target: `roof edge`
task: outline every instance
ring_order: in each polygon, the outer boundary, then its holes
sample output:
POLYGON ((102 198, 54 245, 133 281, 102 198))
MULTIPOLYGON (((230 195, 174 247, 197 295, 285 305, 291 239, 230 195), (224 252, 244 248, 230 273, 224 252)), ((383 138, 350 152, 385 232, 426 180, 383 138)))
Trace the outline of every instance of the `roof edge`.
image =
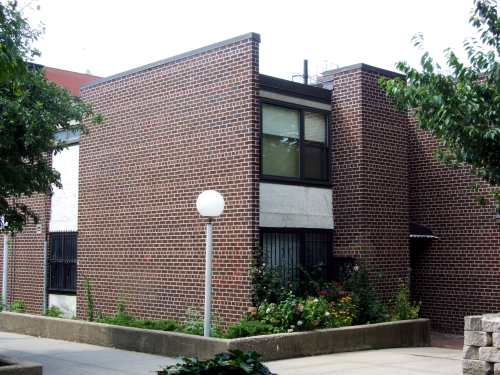
POLYGON ((405 79, 405 75, 400 73, 380 68, 370 65, 362 63, 357 63, 359 64, 356 64, 331 70, 323 72, 323 75, 334 75, 343 72, 361 68, 361 69, 374 71, 379 73, 386 74, 391 76, 398 77, 405 79))
POLYGON ((252 39, 260 43, 261 41, 260 34, 252 32, 245 34, 222 41, 206 46, 180 54, 129 70, 94 81, 80 85, 82 86, 79 87, 84 88, 92 86, 129 75, 135 73, 158 66, 177 60, 204 52, 224 46, 230 44, 240 41, 248 39, 252 39))

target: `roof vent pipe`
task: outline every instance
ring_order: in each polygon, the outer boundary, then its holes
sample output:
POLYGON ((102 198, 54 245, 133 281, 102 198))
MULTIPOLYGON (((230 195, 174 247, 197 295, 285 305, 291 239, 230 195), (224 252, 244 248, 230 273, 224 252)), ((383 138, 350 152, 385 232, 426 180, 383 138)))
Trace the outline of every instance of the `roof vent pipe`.
POLYGON ((303 83, 306 85, 308 85, 308 60, 304 60, 304 64, 303 77, 303 83))

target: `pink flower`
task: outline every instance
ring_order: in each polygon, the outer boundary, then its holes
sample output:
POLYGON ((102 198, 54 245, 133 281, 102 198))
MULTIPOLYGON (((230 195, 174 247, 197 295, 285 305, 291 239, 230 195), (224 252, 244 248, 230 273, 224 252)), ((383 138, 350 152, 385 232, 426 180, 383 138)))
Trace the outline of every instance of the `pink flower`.
POLYGON ((356 273, 359 269, 360 268, 356 265, 355 267, 354 265, 354 271, 356 271, 356 273))

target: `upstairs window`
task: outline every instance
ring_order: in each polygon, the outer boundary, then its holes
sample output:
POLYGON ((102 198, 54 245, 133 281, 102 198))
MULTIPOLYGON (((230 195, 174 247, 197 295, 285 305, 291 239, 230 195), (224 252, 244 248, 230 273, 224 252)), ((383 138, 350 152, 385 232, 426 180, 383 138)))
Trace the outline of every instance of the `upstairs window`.
POLYGON ((63 140, 67 142, 67 144, 75 143, 79 142, 80 132, 79 128, 75 130, 59 130, 55 135, 55 139, 58 140, 63 140))
POLYGON ((328 113, 309 109, 274 104, 263 102, 262 110, 261 174, 264 179, 271 179, 317 183, 328 183, 330 179, 330 170, 329 119, 328 113))

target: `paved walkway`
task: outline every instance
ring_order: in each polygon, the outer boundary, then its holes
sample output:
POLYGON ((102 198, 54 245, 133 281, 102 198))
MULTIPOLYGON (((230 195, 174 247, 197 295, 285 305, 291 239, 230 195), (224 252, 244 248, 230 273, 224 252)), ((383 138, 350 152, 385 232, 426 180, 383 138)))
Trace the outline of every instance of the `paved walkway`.
MULTIPOLYGON (((159 367, 177 363, 174 358, 165 357, 71 342, 0 332, 0 354, 43 364, 44 375, 130 374, 139 375, 155 374, 159 367)), ((432 347, 425 348, 405 348, 376 350, 335 354, 275 361, 264 363, 277 375, 317 375, 321 374, 366 375, 421 375, 430 374, 461 375, 461 350, 432 347)))

